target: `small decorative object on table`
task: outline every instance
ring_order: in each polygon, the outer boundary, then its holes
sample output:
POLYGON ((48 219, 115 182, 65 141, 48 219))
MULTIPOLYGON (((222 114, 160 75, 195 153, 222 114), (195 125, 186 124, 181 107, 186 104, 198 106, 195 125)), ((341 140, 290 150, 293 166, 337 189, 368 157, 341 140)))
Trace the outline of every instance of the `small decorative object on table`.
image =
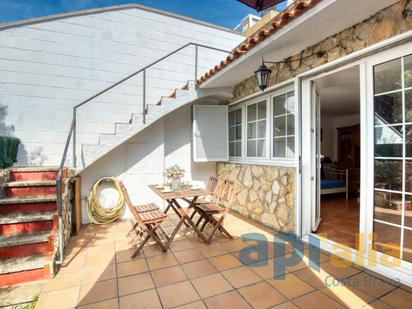
POLYGON ((176 164, 166 169, 165 175, 170 181, 171 189, 173 190, 177 190, 181 188, 181 180, 184 176, 185 170, 178 165, 176 164))

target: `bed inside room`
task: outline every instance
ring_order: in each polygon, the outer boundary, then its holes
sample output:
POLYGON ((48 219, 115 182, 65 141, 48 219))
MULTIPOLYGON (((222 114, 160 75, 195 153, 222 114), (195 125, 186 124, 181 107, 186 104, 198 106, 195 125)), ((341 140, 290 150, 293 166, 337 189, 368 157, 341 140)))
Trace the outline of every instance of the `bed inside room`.
POLYGON ((357 245, 356 237, 359 232, 359 215, 360 177, 360 86, 359 67, 355 66, 320 78, 315 81, 316 89, 320 99, 320 162, 321 166, 319 187, 320 193, 320 208, 321 220, 317 232, 326 238, 355 249, 357 245))

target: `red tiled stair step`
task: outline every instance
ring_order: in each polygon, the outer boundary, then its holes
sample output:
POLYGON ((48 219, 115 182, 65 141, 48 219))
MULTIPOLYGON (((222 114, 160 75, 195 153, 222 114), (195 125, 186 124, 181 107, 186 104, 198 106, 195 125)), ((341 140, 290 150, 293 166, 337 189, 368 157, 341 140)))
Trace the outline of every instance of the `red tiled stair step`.
MULTIPOLYGON (((29 196, 47 195, 56 194, 57 189, 56 188, 56 180, 48 180, 46 181, 25 181, 9 182, 4 184, 6 197, 29 196)), ((64 191, 64 187, 62 184, 62 191, 64 191)))
POLYGON ((0 215, 0 235, 13 235, 33 233, 40 232, 49 231, 53 228, 53 224, 54 212, 40 212, 38 213, 18 213, 6 214, 0 215))
POLYGON ((26 234, 14 236, 0 236, 0 259, 6 259, 19 257, 23 257, 32 255, 47 254, 50 250, 49 238, 50 232, 44 232, 32 234, 26 234))
POLYGON ((52 195, 36 196, 16 197, 12 197, 0 199, 0 214, 6 214, 20 212, 18 213, 34 212, 53 211, 57 209, 56 202, 56 194, 52 195))
POLYGON ((0 287, 8 286, 26 282, 29 282, 43 279, 48 277, 45 267, 46 263, 46 255, 32 255, 34 256, 6 259, 0 260, 0 287))
MULTIPOLYGON (((10 181, 29 181, 52 180, 56 180, 58 171, 57 167, 17 167, 9 169, 10 173, 10 181)), ((63 174, 63 177, 66 176, 66 169, 63 174)))

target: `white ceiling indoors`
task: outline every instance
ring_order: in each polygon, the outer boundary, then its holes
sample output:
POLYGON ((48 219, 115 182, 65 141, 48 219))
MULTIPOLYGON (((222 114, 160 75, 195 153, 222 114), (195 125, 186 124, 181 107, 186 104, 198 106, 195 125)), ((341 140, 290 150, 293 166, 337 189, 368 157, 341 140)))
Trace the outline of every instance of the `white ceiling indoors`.
POLYGON ((321 115, 327 117, 332 117, 352 115, 360 113, 360 79, 359 66, 354 66, 354 67, 328 75, 318 79, 315 81, 316 87, 320 96, 321 108, 321 115))
POLYGON ((201 85, 201 88, 231 87, 243 80, 251 76, 261 63, 263 57, 269 61, 280 61, 289 56, 293 55, 314 44, 349 27, 366 19, 382 9, 400 0, 323 0, 318 4, 300 17, 294 20, 257 46, 210 78, 201 85))

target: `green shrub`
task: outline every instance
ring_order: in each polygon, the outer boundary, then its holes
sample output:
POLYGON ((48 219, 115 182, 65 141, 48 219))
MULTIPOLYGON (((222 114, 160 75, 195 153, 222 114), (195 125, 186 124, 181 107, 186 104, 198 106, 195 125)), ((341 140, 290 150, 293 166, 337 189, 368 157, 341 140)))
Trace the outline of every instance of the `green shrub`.
POLYGON ((20 141, 18 138, 12 137, 0 136, 0 168, 5 168, 9 167, 13 165, 13 163, 17 162, 17 154, 20 141))

